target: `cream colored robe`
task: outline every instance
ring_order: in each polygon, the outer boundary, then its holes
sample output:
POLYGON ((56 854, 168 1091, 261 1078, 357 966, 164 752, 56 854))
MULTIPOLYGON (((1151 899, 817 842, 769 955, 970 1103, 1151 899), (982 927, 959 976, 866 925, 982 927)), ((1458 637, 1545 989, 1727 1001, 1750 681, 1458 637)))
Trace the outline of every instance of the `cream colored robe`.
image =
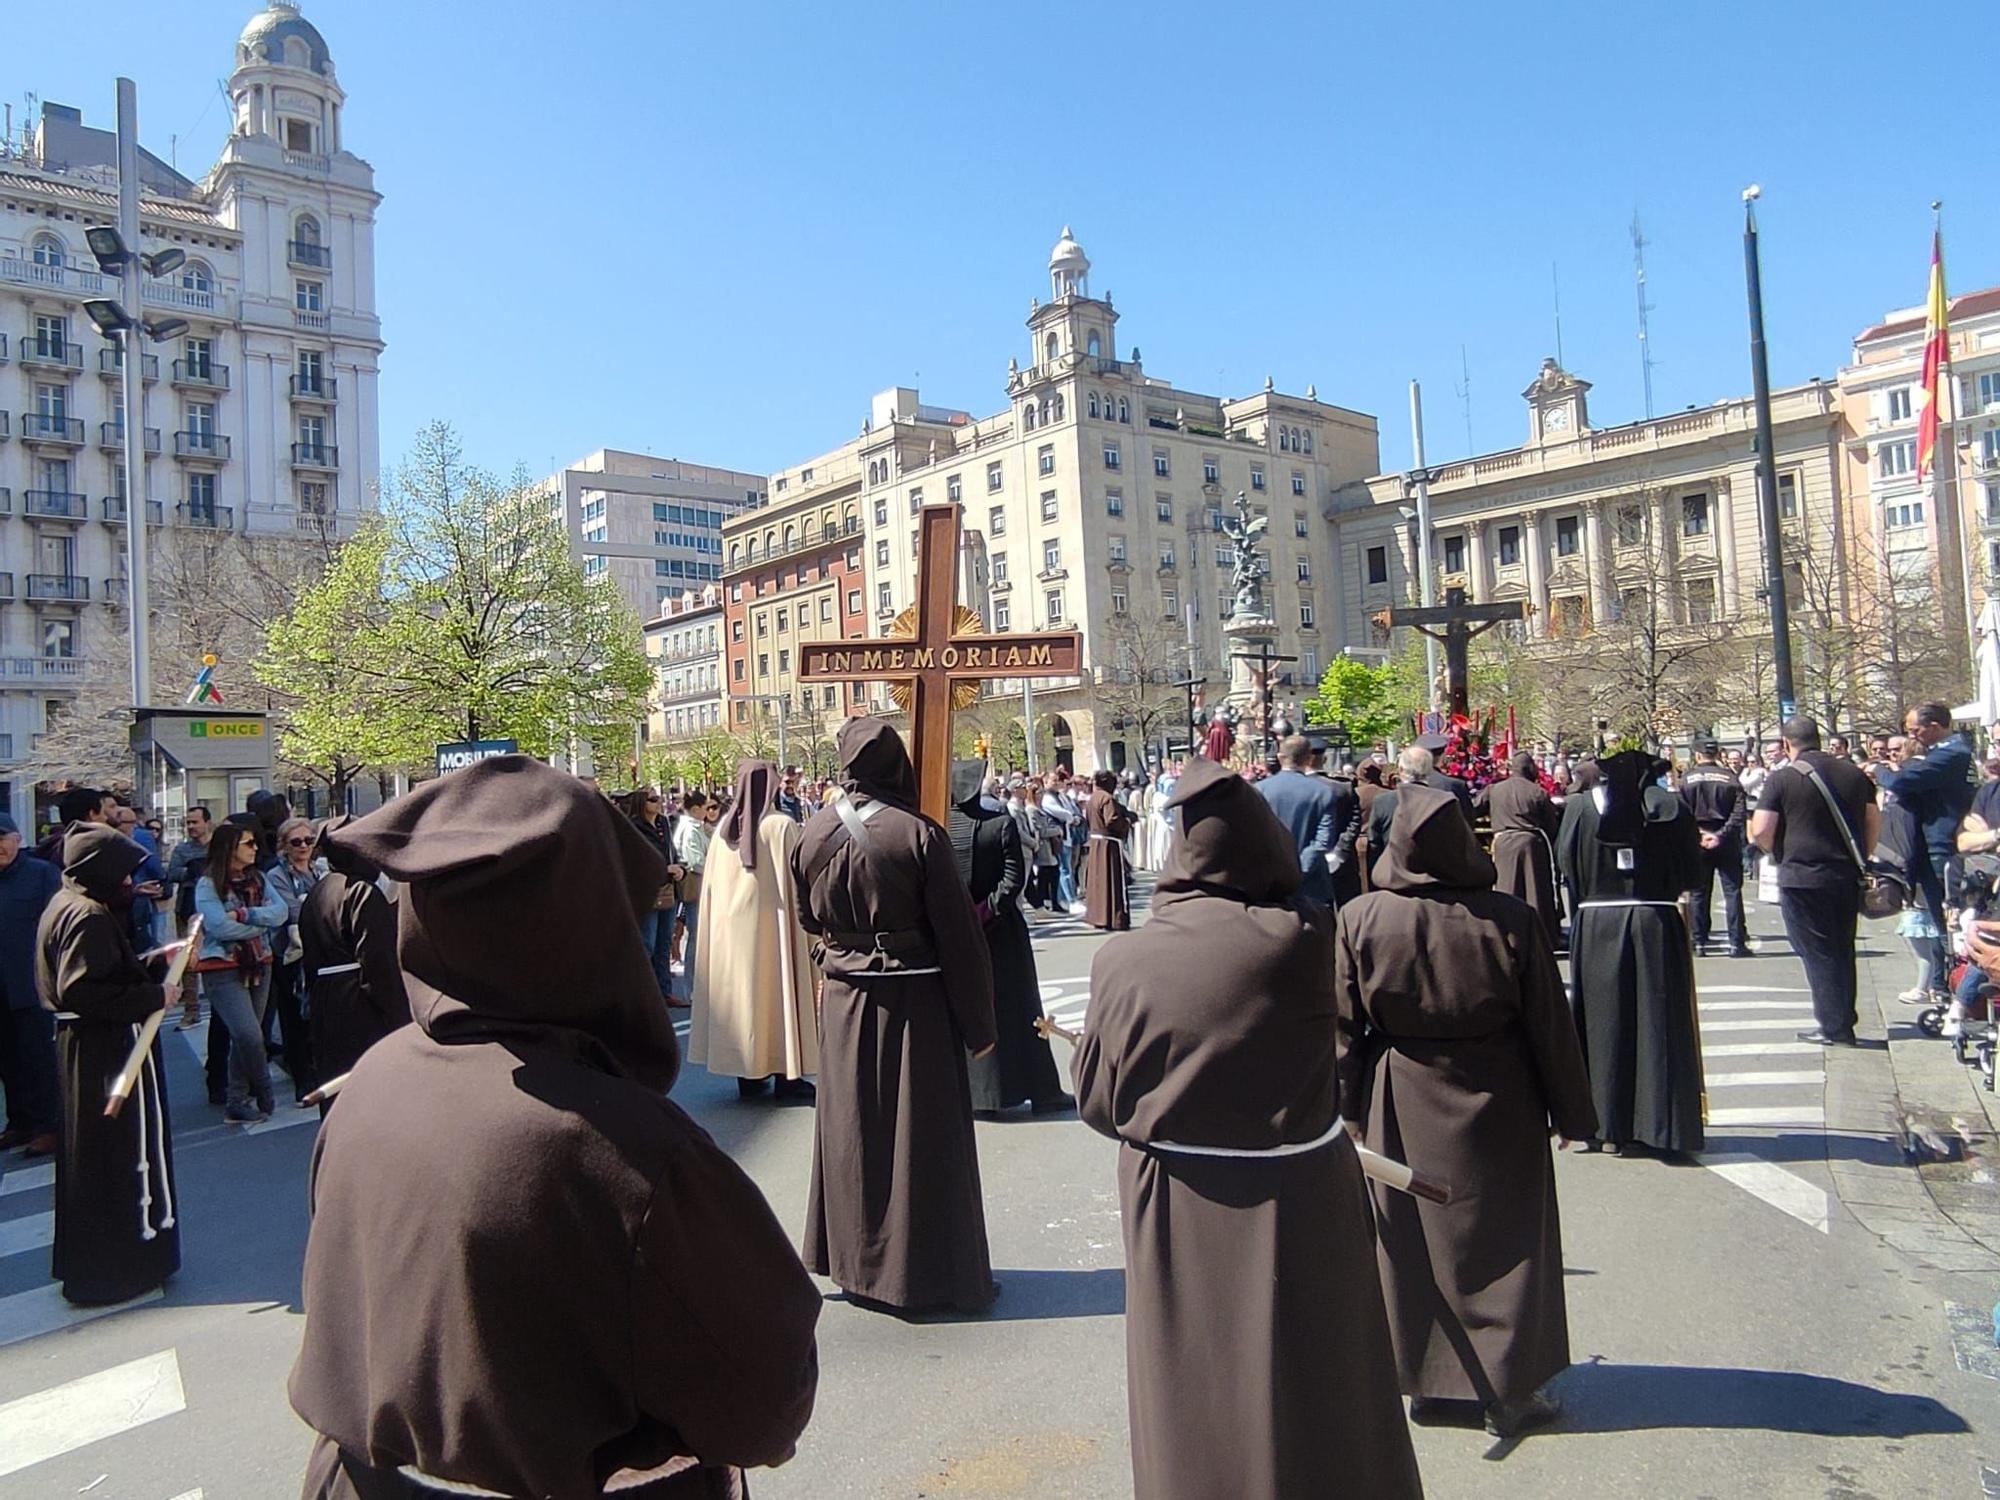
POLYGON ((800 835, 799 825, 782 813, 770 812, 756 829, 757 856, 754 870, 745 870, 739 853, 718 835, 710 842, 701 891, 688 1059, 721 1076, 797 1078, 819 1072, 815 993, 817 980, 790 875, 790 857, 800 835))

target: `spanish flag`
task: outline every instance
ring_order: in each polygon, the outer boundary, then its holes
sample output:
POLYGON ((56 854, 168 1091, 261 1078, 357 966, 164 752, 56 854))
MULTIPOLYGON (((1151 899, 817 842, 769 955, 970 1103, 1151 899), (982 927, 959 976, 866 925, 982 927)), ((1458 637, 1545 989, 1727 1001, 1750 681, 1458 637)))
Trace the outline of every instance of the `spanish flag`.
POLYGON ((1936 230, 1934 237, 1925 323, 1926 336, 1923 355, 1921 399, 1917 451, 1917 472, 1920 481, 1932 472, 1941 422, 1940 402, 1944 372, 1949 366, 1948 308, 1942 259, 1941 230, 1936 230))

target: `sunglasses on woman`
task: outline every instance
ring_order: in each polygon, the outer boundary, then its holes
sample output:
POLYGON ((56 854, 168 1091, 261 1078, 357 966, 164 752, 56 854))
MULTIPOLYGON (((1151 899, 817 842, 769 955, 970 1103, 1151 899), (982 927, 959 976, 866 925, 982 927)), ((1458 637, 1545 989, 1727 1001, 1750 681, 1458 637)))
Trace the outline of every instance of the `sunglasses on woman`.
POLYGON ((285 840, 287 847, 302 848, 310 847, 314 840, 309 837, 293 837, 285 840))

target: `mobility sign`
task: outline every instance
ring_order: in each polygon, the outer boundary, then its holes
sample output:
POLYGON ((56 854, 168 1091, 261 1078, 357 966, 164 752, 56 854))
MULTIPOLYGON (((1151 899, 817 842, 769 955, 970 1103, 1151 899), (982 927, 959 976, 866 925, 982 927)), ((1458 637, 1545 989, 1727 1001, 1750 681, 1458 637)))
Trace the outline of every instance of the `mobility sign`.
POLYGON ((436 763, 439 776, 462 769, 479 761, 498 756, 517 753, 518 747, 516 740, 482 740, 441 744, 436 747, 436 763))

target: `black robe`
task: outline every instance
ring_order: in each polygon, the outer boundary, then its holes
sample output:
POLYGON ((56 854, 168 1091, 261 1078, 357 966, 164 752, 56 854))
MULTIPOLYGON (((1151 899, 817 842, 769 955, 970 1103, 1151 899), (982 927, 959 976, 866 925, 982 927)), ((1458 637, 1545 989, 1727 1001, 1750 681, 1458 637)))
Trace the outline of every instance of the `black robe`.
POLYGON ((1295 896, 1302 877, 1292 838, 1248 782, 1208 760, 1191 760, 1168 805, 1184 807, 1185 830, 1164 868, 1148 924, 1103 945, 1092 963, 1092 1002, 1073 1066, 1083 1121, 1116 1141, 1126 1274, 1127 1378, 1135 1500, 1407 1500, 1422 1493, 1395 1374, 1359 1160, 1337 1120, 1332 921, 1325 907, 1295 896), (1177 1152, 1171 1146, 1223 1147, 1255 1153, 1319 1143, 1296 1154, 1217 1157, 1177 1152))
POLYGON ((397 914, 371 876, 358 872, 353 877, 336 868, 316 885, 303 904, 299 922, 308 999, 313 1055, 326 1081, 348 1072, 371 1045, 410 1020, 409 1000, 395 955, 397 914))
POLYGON ((1699 839, 1693 820, 1676 794, 1650 785, 1643 791, 1643 814, 1631 846, 1600 841, 1601 814, 1594 790, 1569 797, 1558 841, 1558 861, 1578 903, 1570 943, 1571 1001, 1590 1076, 1602 1142, 1620 1145, 1635 1142, 1662 1151, 1699 1152, 1705 1144, 1701 1117, 1702 1065, 1697 1046, 1693 961, 1686 924, 1676 901, 1699 881, 1699 839), (1631 869, 1620 870, 1620 850, 1629 847, 1631 869))
POLYGON ((1343 1111, 1371 1148, 1441 1179, 1454 1188, 1450 1203, 1437 1205, 1375 1185, 1380 1263, 1403 1392, 1412 1396, 1508 1404, 1525 1398, 1570 1364, 1556 1183, 1548 1138, 1551 1129, 1584 1140, 1597 1130, 1588 1079, 1552 951, 1536 915, 1515 898, 1489 888, 1493 867, 1442 791, 1412 786, 1401 792, 1387 850, 1375 870, 1377 889, 1339 914, 1337 967, 1343 1111))
POLYGON ((1491 853, 1495 871, 1494 888, 1529 904, 1541 921, 1552 948, 1561 948, 1562 911, 1554 873, 1554 841, 1560 830, 1560 812, 1537 782, 1517 774, 1482 789, 1474 801, 1489 814, 1492 837, 1491 853))
POLYGON ((1033 1023, 1044 1015, 1031 939, 1017 899, 1026 879, 1026 865, 1016 824, 1006 813, 982 808, 976 798, 953 807, 949 829, 961 876, 976 907, 987 907, 984 935, 992 965, 996 1043, 994 1051, 969 1063, 971 1097, 974 1110, 1003 1110, 1027 1101, 1041 1106, 1060 1102, 1064 1093, 1049 1042, 1036 1033, 1033 1023))
POLYGON ((164 1053, 157 1037, 132 1094, 116 1120, 103 1117, 109 1086, 124 1065, 138 1036, 139 1023, 163 1007, 164 991, 141 964, 132 944, 123 882, 146 857, 144 849, 106 825, 78 825, 66 840, 64 884, 42 915, 36 943, 36 984, 45 1006, 56 1013, 60 1097, 52 1270, 67 1300, 81 1305, 121 1302, 159 1287, 180 1265, 172 1160, 171 1121, 164 1085, 164 1053))
POLYGON ((878 719, 854 718, 839 735, 848 812, 867 821, 859 837, 844 824, 838 802, 810 818, 791 859, 801 916, 824 972, 814 1154, 802 1255, 807 1266, 861 1299, 907 1311, 986 1308, 994 1296, 974 1133, 966 1055, 994 1045, 993 975, 976 915, 943 830, 915 811, 915 779, 900 739, 878 719))

